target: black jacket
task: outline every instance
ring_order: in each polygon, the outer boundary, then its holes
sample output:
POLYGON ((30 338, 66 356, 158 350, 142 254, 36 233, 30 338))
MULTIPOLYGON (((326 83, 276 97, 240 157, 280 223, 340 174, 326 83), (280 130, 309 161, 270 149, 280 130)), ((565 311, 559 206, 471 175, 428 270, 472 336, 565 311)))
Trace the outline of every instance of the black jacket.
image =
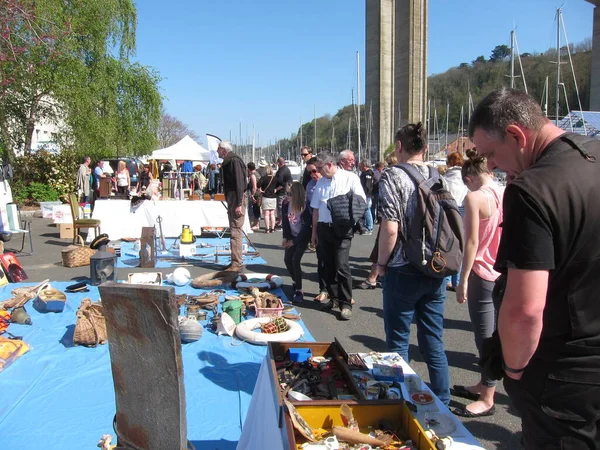
POLYGON ((355 224, 362 218, 367 208, 366 201, 360 196, 356 195, 351 191, 346 194, 336 196, 327 200, 327 206, 331 213, 333 226, 335 232, 340 238, 351 234, 355 224))
POLYGON ((241 206, 243 201, 244 193, 247 187, 248 182, 247 171, 247 167, 241 158, 233 152, 229 152, 222 161, 221 172, 223 177, 224 193, 228 205, 241 206))
POLYGON ((293 180, 290 169, 285 165, 278 169, 275 175, 276 187, 282 186, 284 187, 277 192, 278 197, 286 194, 286 186, 294 181, 293 180))
POLYGON ((374 187, 374 175, 373 170, 369 169, 365 171, 361 171, 360 178, 361 184, 365 193, 369 197, 373 195, 374 187))

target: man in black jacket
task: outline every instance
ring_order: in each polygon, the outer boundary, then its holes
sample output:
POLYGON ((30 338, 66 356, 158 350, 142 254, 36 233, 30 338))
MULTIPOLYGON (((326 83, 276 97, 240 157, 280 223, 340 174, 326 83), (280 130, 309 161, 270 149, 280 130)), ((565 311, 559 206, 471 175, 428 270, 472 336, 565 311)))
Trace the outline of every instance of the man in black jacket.
POLYGON ((313 157, 312 148, 307 146, 305 146, 300 149, 300 155, 302 159, 303 174, 302 179, 302 184, 305 189, 308 184, 311 180, 311 174, 307 170, 309 160, 313 157))
POLYGON ((374 184, 374 174, 366 160, 362 160, 359 165, 361 184, 365 193, 366 197, 367 208, 361 222, 361 234, 366 235, 372 235, 374 226, 373 223, 373 218, 371 210, 374 184))
POLYGON ((277 194, 277 218, 275 228, 277 229, 281 229, 282 223, 282 205, 286 195, 286 189, 293 181, 290 169, 286 166, 284 157, 279 157, 277 161, 278 167, 275 177, 276 186, 275 191, 277 194))
POLYGON ((227 204, 230 233, 231 263, 227 270, 239 272, 243 271, 242 254, 242 231, 245 215, 247 202, 245 192, 247 188, 248 181, 246 165, 240 157, 234 153, 231 142, 227 141, 221 141, 217 150, 219 157, 223 158, 221 169, 224 187, 224 193, 227 204))

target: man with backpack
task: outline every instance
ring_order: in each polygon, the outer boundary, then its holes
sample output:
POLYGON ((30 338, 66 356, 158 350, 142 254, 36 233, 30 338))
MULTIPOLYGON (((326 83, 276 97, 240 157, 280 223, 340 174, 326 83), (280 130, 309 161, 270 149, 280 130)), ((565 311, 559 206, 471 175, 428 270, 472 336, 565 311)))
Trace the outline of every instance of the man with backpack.
POLYGON ((395 152, 399 164, 384 171, 379 182, 380 209, 381 219, 377 265, 379 275, 385 278, 383 282, 383 302, 384 324, 388 350, 398 352, 408 363, 409 357, 410 327, 414 316, 417 327, 419 347, 428 367, 432 390, 445 405, 449 404, 450 396, 448 361, 444 350, 443 335, 444 306, 446 297, 446 284, 443 277, 458 270, 462 256, 463 239, 462 234, 462 221, 455 202, 444 181, 436 170, 424 164, 424 156, 427 146, 426 132, 422 123, 406 125, 397 132, 395 138, 395 152))

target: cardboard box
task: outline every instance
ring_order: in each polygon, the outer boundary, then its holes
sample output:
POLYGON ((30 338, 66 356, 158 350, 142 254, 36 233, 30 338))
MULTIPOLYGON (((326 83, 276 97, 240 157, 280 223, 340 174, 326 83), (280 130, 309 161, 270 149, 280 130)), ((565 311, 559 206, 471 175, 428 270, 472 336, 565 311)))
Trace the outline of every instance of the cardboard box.
POLYGON ((274 342, 268 342, 268 356, 270 360, 270 377, 273 382, 273 386, 280 408, 283 408, 284 403, 279 381, 277 362, 289 358, 289 351, 300 348, 304 350, 310 349, 312 357, 324 357, 331 358, 333 365, 342 373, 343 381, 345 387, 355 399, 354 400, 341 398, 334 400, 314 400, 297 402, 295 399, 290 402, 295 405, 299 403, 306 405, 317 405, 321 404, 336 405, 355 403, 366 399, 359 388, 347 364, 347 353, 336 339, 333 343, 305 342, 286 343, 274 342))
POLYGON ((60 239, 73 239, 74 237, 74 231, 73 224, 69 224, 61 223, 59 224, 58 224, 60 236, 60 239))
MULTIPOLYGON (((363 401, 348 404, 363 433, 367 434, 383 421, 390 423, 398 432, 400 436, 411 439, 415 447, 420 450, 436 450, 434 443, 428 438, 420 424, 412 415, 409 409, 403 401, 363 401)), ((319 428, 329 430, 334 426, 343 426, 339 405, 325 404, 307 404, 311 402, 298 402, 293 404, 300 415, 312 429, 319 428)), ((308 441, 296 431, 288 414, 284 413, 284 426, 282 430, 282 437, 288 444, 288 448, 293 449, 300 448, 300 445, 308 441)))

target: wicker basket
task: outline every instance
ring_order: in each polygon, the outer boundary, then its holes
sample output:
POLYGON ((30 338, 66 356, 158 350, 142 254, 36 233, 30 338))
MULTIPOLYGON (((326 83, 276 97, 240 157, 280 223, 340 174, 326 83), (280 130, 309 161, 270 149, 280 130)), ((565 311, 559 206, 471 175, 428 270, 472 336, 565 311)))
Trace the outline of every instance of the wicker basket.
POLYGON ((74 331, 73 342, 75 345, 94 346, 105 343, 107 339, 107 332, 105 319, 103 311, 103 307, 101 303, 93 303, 88 297, 82 301, 76 314, 77 320, 74 331))
POLYGON ((85 266, 90 264, 90 257, 97 251, 85 246, 84 242, 81 236, 77 234, 77 238, 79 239, 79 245, 71 245, 61 250, 63 265, 70 268, 75 267, 85 266))

